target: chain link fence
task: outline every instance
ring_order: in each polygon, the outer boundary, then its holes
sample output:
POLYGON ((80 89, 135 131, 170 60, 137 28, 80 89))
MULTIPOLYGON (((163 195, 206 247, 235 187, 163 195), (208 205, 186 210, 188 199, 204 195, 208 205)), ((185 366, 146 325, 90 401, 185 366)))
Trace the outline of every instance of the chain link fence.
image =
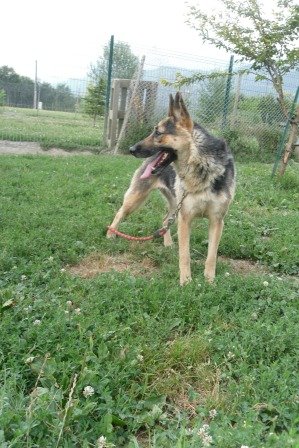
MULTIPOLYGON (((192 117, 211 132, 226 139, 236 155, 263 160, 273 160, 280 135, 286 121, 280 109, 277 99, 277 95, 270 81, 255 81, 255 74, 237 74, 247 67, 234 63, 232 77, 227 76, 230 61, 202 58, 193 55, 172 52, 165 50, 138 48, 139 54, 145 54, 144 61, 129 83, 125 103, 123 96, 119 101, 125 109, 121 111, 122 118, 118 125, 113 147, 108 148, 113 152, 126 152, 130 146, 150 133, 154 125, 167 113, 169 94, 174 94, 178 89, 170 84, 174 82, 178 73, 185 77, 190 77, 199 72, 207 76, 201 80, 189 85, 183 85, 180 89, 191 113, 192 117), (221 76, 215 76, 220 73, 227 73, 221 76)), ((103 138, 104 120, 102 116, 94 126, 93 120, 83 113, 83 103, 89 83, 88 79, 63 79, 53 78, 45 82, 38 80, 36 88, 38 109, 33 109, 34 81, 21 77, 18 82, 10 85, 0 85, 0 91, 5 92, 5 98, 0 99, 0 140, 39 141, 44 147, 85 148, 93 148, 99 150, 107 147, 107 138, 103 138)), ((287 101, 290 105, 299 83, 299 71, 295 70, 284 77, 284 89, 287 101)))
MULTIPOLYGON (((127 115, 124 121, 125 128, 121 132, 117 147, 124 152, 135 142, 149 134, 156 123, 166 115, 167 111, 170 93, 174 94, 179 89, 169 84, 175 83, 178 73, 184 77, 190 77, 199 72, 206 75, 203 80, 179 87, 182 93, 193 119, 208 129, 211 133, 226 138, 235 154, 245 157, 269 160, 275 154, 282 129, 286 121, 277 100, 277 95, 270 81, 265 80, 255 81, 255 74, 244 74, 245 65, 236 64, 232 67, 229 60, 225 61, 210 60, 180 55, 170 55, 162 52, 161 54, 147 54, 140 79, 136 80, 137 72, 133 78, 129 87, 127 115), (180 66, 171 65, 173 60, 180 66), (194 68, 185 68, 191 63, 194 68), (228 77, 230 67, 233 74, 228 77), (225 74, 217 76, 221 72, 225 74)), ((286 75, 284 82, 284 89, 287 102, 290 106, 299 82, 299 71, 295 71, 286 75)))
MULTIPOLYGON (((51 77, 44 81, 38 79, 36 83, 29 78, 16 76, 15 82, 10 82, 0 79, 0 134, 1 146, 15 148, 8 142, 37 142, 43 149, 54 148, 60 148, 69 150, 76 149, 88 149, 96 152, 100 151, 103 145, 103 118, 98 119, 95 124, 93 119, 84 113, 83 104, 89 81, 88 79, 66 79, 51 77)), ((20 143, 19 148, 23 147, 26 143, 20 143)))
POLYGON ((5 93, 1 105, 13 108, 33 108, 37 107, 41 110, 46 110, 70 112, 78 111, 80 107, 80 103, 86 92, 88 83, 88 79, 78 79, 70 78, 65 80, 54 77, 47 78, 47 81, 38 80, 34 81, 27 77, 20 76, 16 74, 15 76, 10 76, 10 82, 4 78, 0 79, 0 90, 5 93))

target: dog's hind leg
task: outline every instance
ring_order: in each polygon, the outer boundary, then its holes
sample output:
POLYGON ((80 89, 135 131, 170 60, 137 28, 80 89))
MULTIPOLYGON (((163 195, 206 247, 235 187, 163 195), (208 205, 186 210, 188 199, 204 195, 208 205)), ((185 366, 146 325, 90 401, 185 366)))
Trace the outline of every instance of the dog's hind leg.
MULTIPOLYGON (((152 185, 149 185, 149 188, 139 188, 141 189, 136 188, 136 185, 132 186, 132 184, 127 191, 124 196, 123 204, 116 214, 113 221, 110 226, 112 229, 117 229, 121 221, 142 205, 142 204, 146 199, 152 189, 152 185)), ((106 236, 109 238, 113 237, 116 235, 108 229, 106 236)))
POLYGON ((204 275, 207 281, 212 282, 214 281, 216 268, 217 254, 218 248, 222 233, 224 223, 222 219, 210 219, 209 224, 209 236, 208 253, 207 258, 205 264, 205 268, 204 275))

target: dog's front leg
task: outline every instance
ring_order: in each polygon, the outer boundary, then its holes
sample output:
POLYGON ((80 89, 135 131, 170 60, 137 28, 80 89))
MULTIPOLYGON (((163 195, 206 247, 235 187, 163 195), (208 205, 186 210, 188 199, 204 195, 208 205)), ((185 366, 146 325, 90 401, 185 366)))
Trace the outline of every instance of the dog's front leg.
POLYGON ((185 217, 181 211, 178 216, 178 232, 179 254, 179 258, 180 280, 180 284, 183 285, 191 281, 190 255, 190 233, 191 221, 186 215, 185 217))
MULTIPOLYGON (((113 221, 110 226, 113 229, 117 229, 120 223, 123 219, 129 215, 134 211, 141 206, 141 205, 146 199, 149 194, 150 189, 140 191, 136 189, 135 191, 131 186, 125 194, 123 203, 121 207, 116 214, 113 221)), ((106 233, 107 238, 111 238, 116 235, 108 229, 107 234, 106 233)))
POLYGON ((209 225, 209 238, 208 253, 207 258, 205 264, 205 268, 204 275, 208 282, 213 282, 215 275, 216 268, 217 254, 218 248, 222 233, 224 223, 222 219, 218 220, 210 220, 209 225))

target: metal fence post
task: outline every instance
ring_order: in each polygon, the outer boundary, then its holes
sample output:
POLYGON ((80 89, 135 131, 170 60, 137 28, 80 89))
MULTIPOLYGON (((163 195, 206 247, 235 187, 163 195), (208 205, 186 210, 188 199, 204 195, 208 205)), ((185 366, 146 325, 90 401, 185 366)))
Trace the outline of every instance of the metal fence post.
POLYGON ((224 102, 223 114, 222 125, 222 131, 224 130, 227 124, 227 117, 228 113, 229 99, 231 88, 232 73, 233 69, 234 56, 232 55, 230 58, 230 60, 228 72, 228 76, 227 80, 226 87, 224 102))
POLYGON ((285 127, 280 139, 273 168, 271 176, 272 177, 274 176, 281 158, 286 139, 290 124, 295 111, 295 108, 299 98, 299 87, 298 85, 297 89, 291 108, 285 127))
POLYGON ((106 143, 107 139, 107 128, 109 111, 110 95, 111 86, 112 72, 113 59, 114 41, 114 35, 111 35, 110 41, 109 60, 108 65, 107 86, 106 92, 105 107, 105 116, 104 125, 103 138, 103 142, 106 143))

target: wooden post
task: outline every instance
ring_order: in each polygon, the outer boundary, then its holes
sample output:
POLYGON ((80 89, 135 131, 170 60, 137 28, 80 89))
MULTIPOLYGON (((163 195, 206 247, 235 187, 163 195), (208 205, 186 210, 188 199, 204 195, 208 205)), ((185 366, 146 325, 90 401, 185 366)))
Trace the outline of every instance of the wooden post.
POLYGON ((109 110, 107 123, 108 131, 107 139, 108 149, 113 150, 117 141, 118 136, 120 132, 125 115, 125 111, 127 92, 130 84, 130 80, 122 79, 114 79, 112 83, 111 94, 111 98, 109 110))
POLYGON ((118 137, 118 139, 113 152, 114 155, 118 154, 119 148, 119 144, 124 134, 133 105, 133 101, 134 101, 142 74, 143 69, 145 60, 145 56, 142 56, 137 72, 136 78, 134 80, 133 90, 132 91, 130 101, 127 108, 123 123, 122 128, 118 137))
POLYGON ((288 141, 286 145, 284 153, 281 162, 279 173, 282 176, 285 172, 288 162, 292 152, 293 145, 294 145, 297 138, 298 133, 299 117, 299 106, 297 106, 297 108, 296 113, 294 118, 291 122, 291 129, 288 141))

